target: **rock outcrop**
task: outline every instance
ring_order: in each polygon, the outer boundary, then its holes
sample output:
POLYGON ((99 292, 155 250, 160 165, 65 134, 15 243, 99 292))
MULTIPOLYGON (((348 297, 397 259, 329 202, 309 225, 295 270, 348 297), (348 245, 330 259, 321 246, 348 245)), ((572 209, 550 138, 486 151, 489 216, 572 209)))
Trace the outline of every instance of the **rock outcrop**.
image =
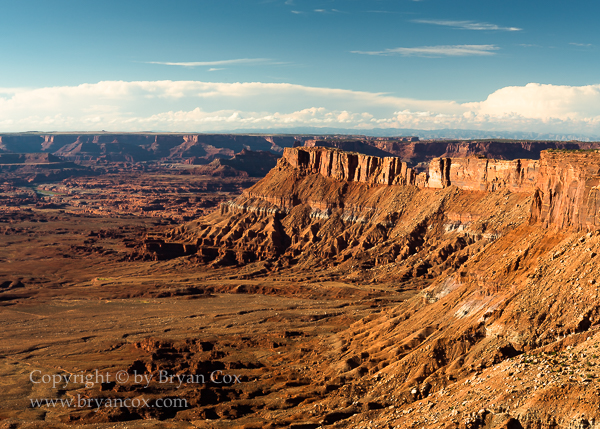
POLYGON ((532 207, 532 220, 541 222, 548 226, 562 229, 567 228, 574 228, 578 230, 600 230, 600 154, 596 151, 580 152, 547 151, 542 153, 536 185, 537 189, 532 207))
POLYGON ((533 192, 535 188, 539 166, 538 160, 519 159, 511 161, 503 160, 493 160, 475 157, 467 158, 436 158, 429 163, 428 178, 425 187, 436 188, 443 188, 453 185, 466 190, 493 191, 501 189, 507 189, 512 192, 533 192))
POLYGON ((414 184, 414 174, 413 169, 408 167, 406 163, 395 157, 387 157, 383 158, 356 153, 350 153, 337 150, 333 150, 316 147, 317 148, 285 148, 283 159, 300 172, 304 174, 318 173, 325 177, 351 182, 392 185, 392 184, 405 185, 414 184))
POLYGON ((0 182, 23 185, 27 184, 62 180, 67 178, 90 174, 94 174, 90 169, 76 164, 72 162, 65 161, 54 155, 47 153, 0 153, 0 182))
POLYGON ((466 190, 491 191, 506 189, 512 192, 531 192, 535 190, 539 161, 520 159, 511 161, 503 160, 491 160, 479 157, 461 158, 436 158, 432 160, 426 173, 416 174, 413 169, 396 157, 380 157, 348 152, 322 147, 305 148, 286 148, 282 158, 301 174, 318 174, 336 180, 374 184, 391 185, 414 185, 420 188, 431 188, 440 189, 454 185, 466 190))
MULTIPOLYGON (((335 148, 287 148, 275 167, 265 177, 235 200, 221 204, 221 210, 208 217, 179 227, 166 237, 166 241, 190 243, 198 247, 197 257, 201 262, 216 265, 242 265, 255 261, 280 259, 309 268, 334 263, 353 269, 384 265, 394 261, 401 263, 412 255, 416 256, 426 243, 429 249, 439 249, 406 271, 400 270, 395 274, 396 278, 409 279, 435 275, 453 264, 462 264, 466 254, 494 239, 508 225, 519 219, 528 219, 528 204, 520 204, 509 215, 504 207, 509 188, 498 186, 497 176, 509 178, 509 174, 489 174, 496 192, 480 193, 468 192, 463 196, 447 180, 442 189, 430 188, 426 179, 420 187, 414 185, 423 177, 416 177, 412 169, 398 158, 390 157, 383 158, 344 152, 335 148), (451 233, 452 237, 440 244, 434 238, 441 230, 451 233), (462 234, 464 238, 457 239, 453 234, 462 234)), ((511 201, 530 201, 532 192, 517 192, 510 196, 511 201)), ((510 166, 520 165, 510 161, 510 166)))
POLYGON ((409 271, 398 275, 403 279, 435 276, 451 264, 461 264, 466 260, 461 249, 474 249, 507 233, 513 225, 537 221, 562 228, 600 229, 600 198, 597 187, 600 183, 600 153, 562 153, 544 152, 541 160, 491 160, 480 158, 439 158, 432 161, 427 173, 417 174, 397 157, 382 158, 319 147, 287 148, 275 167, 265 177, 235 200, 221 204, 221 210, 210 217, 178 228, 166 240, 197 245, 199 260, 217 265, 242 265, 252 261, 285 259, 306 267, 358 262, 364 267, 377 266, 395 261, 399 263, 420 251, 426 242, 431 253, 409 271), (441 244, 432 238, 441 234, 458 234, 461 238, 441 244), (510 212, 505 206, 508 200, 515 202, 510 212), (457 260, 448 259, 455 252, 457 260))
MULTIPOLYGON (((239 176, 263 177, 277 164, 278 156, 269 151, 251 151, 244 149, 229 159, 219 158, 214 160, 208 164, 194 170, 198 174, 222 177, 239 176)), ((200 164, 204 164, 203 159, 194 158, 187 159, 185 163, 195 165, 200 164)))
POLYGON ((288 149, 272 171, 240 197, 221 206, 221 210, 168 231, 164 241, 146 244, 143 250, 156 259, 184 253, 186 260, 220 268, 232 279, 274 283, 288 278, 318 283, 317 300, 338 280, 358 290, 376 291, 375 286, 413 293, 338 333, 324 347, 335 347, 334 352, 312 354, 325 364, 322 376, 332 383, 340 420, 339 427, 361 427, 372 421, 385 427, 510 428, 591 427, 598 414, 598 398, 588 395, 597 379, 600 314, 598 295, 600 232, 556 231, 545 226, 580 229, 596 227, 596 189, 600 184, 600 154, 593 152, 543 152, 541 161, 436 158, 424 173, 407 175, 409 169, 399 158, 370 156, 317 147, 288 149), (345 407, 365 398, 369 401, 391 398, 388 403, 366 405, 364 414, 345 407), (573 410, 587 417, 575 420, 573 410))

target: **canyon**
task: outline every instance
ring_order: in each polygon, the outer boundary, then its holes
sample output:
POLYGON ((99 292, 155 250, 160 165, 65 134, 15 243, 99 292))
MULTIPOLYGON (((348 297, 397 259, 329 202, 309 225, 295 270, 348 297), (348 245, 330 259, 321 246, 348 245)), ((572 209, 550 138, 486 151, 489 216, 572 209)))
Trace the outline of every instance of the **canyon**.
MULTIPOLYGON (((600 173, 598 143, 556 142, 430 142, 405 140, 289 138, 267 161, 255 170, 263 178, 227 177, 228 170, 265 156, 248 151, 218 160, 182 158, 180 164, 107 160, 108 171, 38 184, 32 189, 15 182, 2 185, 0 304, 4 312, 0 372, 10 388, 1 393, 0 422, 8 427, 138 427, 273 428, 528 428, 595 428, 600 424, 600 285, 600 208, 597 196, 600 173), (99 370, 115 374, 119 371, 157 376, 161 373, 207 375, 217 370, 240 377, 240 383, 228 385, 210 383, 76 384, 57 390, 27 382, 32 369, 53 375, 99 370), (101 410, 26 405, 31 397, 77 398, 185 398, 187 407, 101 410)), ((48 153, 30 156, 30 162, 58 162, 48 153)), ((77 166, 91 161, 79 157, 77 166)))
POLYGON ((57 133, 49 134, 31 132, 29 133, 7 134, 0 135, 0 153, 51 153, 67 161, 124 162, 137 162, 163 160, 182 160, 195 158, 197 163, 206 164, 217 158, 228 158, 243 150, 268 151, 279 153, 286 147, 290 147, 295 143, 304 139, 300 136, 242 135, 212 134, 142 133, 109 133, 105 132, 93 134, 57 133))
POLYGON ((252 151, 264 151, 281 155, 285 148, 296 147, 329 147, 382 157, 397 157, 413 166, 428 162, 433 158, 465 158, 470 156, 481 155, 491 159, 539 159, 541 151, 550 149, 567 150, 579 150, 600 149, 599 142, 561 141, 464 140, 430 140, 422 141, 417 137, 400 137, 378 138, 362 136, 267 135, 180 133, 114 133, 105 131, 94 133, 46 133, 33 131, 25 133, 0 133, 0 153, 51 153, 66 161, 95 162, 130 162, 167 161, 182 162, 189 160, 197 165, 209 163, 216 159, 229 158, 243 150, 252 151))

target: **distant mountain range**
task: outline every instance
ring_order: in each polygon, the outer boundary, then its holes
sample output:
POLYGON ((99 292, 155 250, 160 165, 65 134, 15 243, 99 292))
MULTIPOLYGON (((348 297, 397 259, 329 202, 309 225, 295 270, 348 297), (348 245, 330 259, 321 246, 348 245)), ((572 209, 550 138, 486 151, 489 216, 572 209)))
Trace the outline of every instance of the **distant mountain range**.
POLYGON ((231 133, 256 133, 279 134, 316 134, 314 135, 334 134, 361 135, 379 137, 416 136, 422 139, 504 139, 521 140, 568 141, 572 140, 585 141, 600 141, 600 136, 576 134, 541 133, 518 131, 493 131, 473 130, 451 129, 429 130, 388 128, 381 128, 364 130, 335 128, 303 127, 295 127, 293 128, 288 128, 261 130, 257 129, 244 129, 232 130, 231 133))

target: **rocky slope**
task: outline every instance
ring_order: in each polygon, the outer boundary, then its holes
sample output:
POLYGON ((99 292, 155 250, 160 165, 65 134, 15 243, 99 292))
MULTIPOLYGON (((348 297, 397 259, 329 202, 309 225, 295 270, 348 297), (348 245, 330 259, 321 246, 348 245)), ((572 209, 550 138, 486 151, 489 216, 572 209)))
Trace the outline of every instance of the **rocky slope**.
MULTIPOLYGON (((376 266, 394 261, 401 262, 423 249, 424 243, 431 239, 434 247, 440 246, 441 256, 432 256, 415 267, 410 260, 407 271, 398 270, 394 275, 406 279, 423 276, 430 277, 441 271, 450 255, 495 236, 497 227, 491 227, 489 222, 515 222, 514 218, 529 219, 523 201, 530 199, 531 177, 535 169, 524 161, 451 160, 444 159, 431 162, 429 177, 424 173, 417 175, 397 158, 381 158, 320 148, 285 149, 283 157, 268 175, 236 200, 222 205, 220 212, 174 231, 168 239, 188 241, 199 248, 199 259, 219 265, 281 258, 281 263, 299 263, 303 266, 337 264, 355 268, 376 266), (450 180, 458 180, 467 190, 478 189, 521 191, 505 197, 512 201, 522 201, 517 214, 512 214, 498 201, 505 201, 502 193, 462 193, 450 180), (438 240, 441 231, 464 230, 465 225, 473 223, 477 226, 469 238, 448 243, 438 240), (441 164, 446 165, 447 178, 442 182, 439 168, 441 164), (495 204, 497 210, 490 210, 489 204, 495 204)), ((458 260, 465 257, 455 255, 458 260)))
POLYGON ((433 160, 420 184, 402 161, 318 148, 287 149, 275 169, 237 200, 223 205, 220 212, 176 228, 165 239, 197 245, 196 261, 214 266, 231 265, 259 266, 264 270, 362 284, 378 284, 419 293, 392 309, 355 323, 331 344, 332 352, 314 375, 315 379, 336 384, 326 402, 338 413, 319 422, 344 427, 528 428, 595 427, 600 419, 598 393, 600 330, 600 307, 597 303, 600 269, 595 261, 600 248, 596 201, 600 155, 595 152, 543 152, 540 160, 499 161, 476 158, 433 160), (371 402, 373 407, 358 407, 371 402))
POLYGON ((567 153, 544 152, 540 161, 524 160, 504 161, 475 158, 457 159, 440 158, 432 160, 426 173, 416 174, 397 158, 382 158, 321 148, 295 148, 286 150, 274 169, 263 179, 237 199, 221 205, 220 212, 174 230, 168 239, 188 242, 198 247, 200 261, 217 264, 243 264, 258 260, 278 260, 278 263, 327 266, 340 264, 346 267, 370 267, 406 261, 407 273, 397 267, 389 272, 398 278, 433 278, 451 264, 455 269, 486 242, 504 234, 502 230, 526 222, 594 231, 599 224, 596 198, 600 157, 598 153, 567 153), (462 238, 445 242, 445 233, 458 231, 462 238), (419 255, 427 247, 429 256, 419 255), (459 262, 446 262, 455 258, 459 262))

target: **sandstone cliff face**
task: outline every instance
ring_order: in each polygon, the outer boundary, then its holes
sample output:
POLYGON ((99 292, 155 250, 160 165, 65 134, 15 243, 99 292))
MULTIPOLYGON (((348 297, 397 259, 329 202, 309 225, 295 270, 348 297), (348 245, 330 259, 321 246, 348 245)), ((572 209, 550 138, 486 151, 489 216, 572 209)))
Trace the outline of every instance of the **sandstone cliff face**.
MULTIPOLYGON (((285 148, 284 155, 275 169, 289 169, 299 176, 317 175, 341 183, 358 183, 370 185, 411 185, 421 188, 441 189, 453 186, 464 190, 489 192, 504 191, 534 195, 534 201, 531 207, 531 221, 559 228, 573 228, 577 230, 600 230, 600 152, 562 152, 544 151, 540 160, 493 160, 482 158, 437 158, 432 160, 426 173, 417 174, 397 157, 380 157, 345 152, 335 149, 319 147, 285 148)), ((245 198, 253 199, 257 210, 271 210, 273 205, 287 212, 299 204, 306 204, 326 217, 331 211, 344 206, 335 192, 320 192, 312 195, 306 191, 304 198, 299 198, 298 191, 291 188, 280 192, 270 188, 258 187, 246 191, 245 198), (256 201, 262 201, 271 207, 257 205, 256 201)), ((368 208, 361 205, 350 206, 346 203, 345 209, 349 218, 363 219, 368 208)), ((232 205, 225 210, 235 209, 232 205)))
POLYGON ((330 149, 318 148, 285 148, 283 158, 289 165, 305 174, 312 174, 317 173, 323 176, 343 181, 390 185, 394 184, 403 185, 414 184, 414 171, 398 158, 392 157, 381 158, 362 154, 344 152, 330 149))
POLYGON ((449 186, 450 184, 449 176, 451 164, 450 159, 446 158, 436 158, 430 162, 429 167, 428 175, 426 175, 422 183, 422 187, 427 187, 441 189, 449 186))
POLYGON ((512 161, 500 160, 491 160, 483 158, 438 158, 431 161, 429 167, 427 187, 434 188, 442 188, 454 185, 462 189, 468 190, 491 191, 506 189, 512 192, 533 192, 535 188, 539 166, 539 161, 521 159, 512 161))
POLYGON ((328 217, 335 209, 344 208, 344 217, 362 219, 378 207, 362 204, 349 204, 349 200, 342 201, 341 195, 348 192, 348 186, 354 183, 370 186, 411 185, 418 188, 443 189, 453 186, 468 191, 507 191, 535 196, 531 211, 531 222, 539 221, 548 226, 593 230, 600 229, 600 154, 595 152, 542 152, 542 160, 493 160, 481 158, 437 158, 431 161, 427 173, 417 174, 398 158, 388 157, 382 158, 320 147, 310 148, 286 148, 283 157, 265 182, 245 192, 243 197, 253 201, 251 205, 238 203, 222 207, 226 211, 243 209, 267 213, 288 212, 299 204, 308 204, 317 216, 328 217), (305 190, 296 186, 268 185, 272 181, 269 177, 285 170, 299 177, 312 178, 302 183, 310 183, 305 190), (324 186, 316 177, 332 179, 342 187, 324 186))
POLYGON ((512 192, 534 192, 536 184, 539 162, 534 160, 490 160, 482 158, 436 158, 430 161, 428 173, 416 175, 413 169, 396 157, 380 157, 346 152, 320 147, 312 148, 285 148, 283 159, 302 174, 319 174, 325 177, 343 181, 388 185, 414 185, 418 187, 439 189, 448 187, 453 185, 465 190, 492 191, 506 189, 512 192))
POLYGON ((532 221, 540 221, 546 225, 558 228, 574 228, 580 230, 596 230, 600 228, 600 154, 596 152, 572 153, 550 152, 543 152, 540 161, 540 169, 537 179, 537 189, 532 210, 532 221))

